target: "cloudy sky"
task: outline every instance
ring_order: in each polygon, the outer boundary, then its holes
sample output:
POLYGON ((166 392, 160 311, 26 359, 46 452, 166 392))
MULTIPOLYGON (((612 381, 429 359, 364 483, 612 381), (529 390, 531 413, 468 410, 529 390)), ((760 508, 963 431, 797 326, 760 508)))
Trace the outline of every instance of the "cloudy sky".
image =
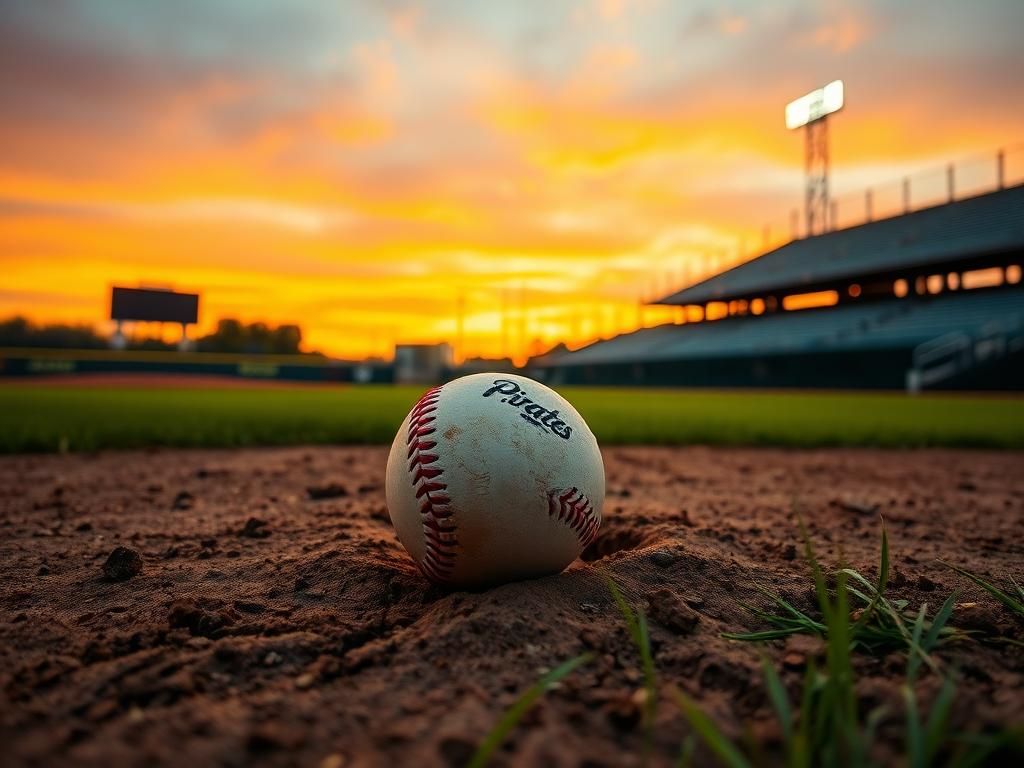
MULTIPOLYGON (((38 320, 102 323, 111 284, 160 285, 202 291, 202 324, 210 328, 220 316, 302 324, 309 345, 344 357, 387 352, 393 342, 453 339, 459 304, 465 309, 465 354, 522 351, 523 325, 516 316, 501 334, 501 309, 527 305, 526 339, 584 338, 636 323, 636 301, 758 250, 768 220, 773 238, 787 233, 789 211, 801 201, 802 143, 782 123, 785 102, 837 77, 846 82, 847 108, 830 122, 835 189, 847 193, 1024 140, 1024 3, 1015 0, 867 2, 681 2, 638 0, 262 2, 258 0, 181 0, 171 3, 0 0, 0 317, 19 312, 38 320)), ((857 210, 857 196, 840 199, 841 217, 857 210)))

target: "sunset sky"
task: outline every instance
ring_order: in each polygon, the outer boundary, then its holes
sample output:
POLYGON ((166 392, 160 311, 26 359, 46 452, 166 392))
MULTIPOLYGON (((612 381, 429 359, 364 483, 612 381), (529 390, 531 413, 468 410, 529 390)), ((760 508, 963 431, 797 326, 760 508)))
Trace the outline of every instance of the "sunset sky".
POLYGON ((846 82, 847 108, 830 122, 835 190, 850 192, 1024 140, 1024 2, 672 2, 668 0, 259 2, 255 0, 0 2, 0 315, 104 325, 111 284, 168 286, 201 292, 201 331, 225 316, 302 325, 307 346, 340 356, 389 355, 394 341, 455 341, 459 303, 465 314, 463 355, 498 355, 569 338, 575 343, 637 324, 637 302, 758 250, 766 221, 780 237, 802 190, 802 136, 785 131, 784 103, 837 77, 846 82), (501 333, 502 306, 510 320, 501 333))

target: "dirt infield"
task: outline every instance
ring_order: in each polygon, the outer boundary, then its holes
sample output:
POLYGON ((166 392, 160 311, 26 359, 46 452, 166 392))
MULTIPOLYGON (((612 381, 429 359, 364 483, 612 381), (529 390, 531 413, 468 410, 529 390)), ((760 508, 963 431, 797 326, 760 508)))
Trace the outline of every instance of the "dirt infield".
MULTIPOLYGON (((737 601, 764 604, 757 585, 768 586, 808 610, 814 609, 796 527, 799 510, 824 562, 834 567, 840 556, 867 575, 876 572, 880 513, 888 523, 894 564, 892 593, 933 610, 954 589, 959 595, 952 625, 980 631, 993 642, 969 641, 943 648, 937 655, 961 673, 953 727, 981 729, 1004 726, 1024 710, 1024 651, 999 639, 1020 637, 1022 626, 983 593, 934 561, 939 557, 998 579, 1020 574, 1024 545, 1024 456, 1018 453, 616 448, 606 451, 608 494, 603 532, 581 561, 559 576, 473 593, 448 593, 423 581, 395 539, 383 500, 384 448, 299 448, 235 451, 162 451, 0 459, 0 636, 3 746, 6 765, 305 765, 309 766, 462 765, 501 712, 544 671, 587 649, 597 655, 532 709, 494 760, 496 765, 630 766, 641 758, 639 661, 601 576, 609 573, 651 618, 652 645, 662 685, 677 684, 733 734, 745 720, 766 744, 779 738, 761 682, 759 648, 721 638, 720 632, 763 628, 737 601), (107 558, 120 545, 142 555, 141 573, 130 553, 107 558)), ((893 715, 881 725, 880 761, 902 727, 899 687, 905 658, 894 654, 884 658, 856 657, 860 694, 871 703, 890 702, 893 715)), ((798 689, 804 663, 821 651, 816 641, 800 636, 764 646, 792 693, 798 689)), ((688 729, 666 699, 657 712, 655 765, 671 764, 688 729)))

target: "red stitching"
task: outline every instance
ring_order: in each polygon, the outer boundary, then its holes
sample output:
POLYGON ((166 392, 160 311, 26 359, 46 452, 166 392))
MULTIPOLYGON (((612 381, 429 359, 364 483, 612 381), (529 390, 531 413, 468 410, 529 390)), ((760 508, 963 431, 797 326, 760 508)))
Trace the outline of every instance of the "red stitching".
POLYGON ((568 489, 553 489, 548 492, 549 515, 575 530, 582 547, 588 546, 596 536, 600 523, 589 499, 575 487, 568 489))
POLYGON ((435 464, 440 459, 437 454, 428 452, 437 447, 437 442, 428 438, 436 431, 435 421, 442 386, 427 391, 414 406, 410 414, 407 435, 409 470, 417 499, 422 499, 419 510, 422 518, 425 542, 425 553, 419 566, 426 577, 436 582, 450 581, 454 570, 457 547, 456 525, 452 516, 451 500, 446 491, 447 485, 436 480, 445 472, 435 464))

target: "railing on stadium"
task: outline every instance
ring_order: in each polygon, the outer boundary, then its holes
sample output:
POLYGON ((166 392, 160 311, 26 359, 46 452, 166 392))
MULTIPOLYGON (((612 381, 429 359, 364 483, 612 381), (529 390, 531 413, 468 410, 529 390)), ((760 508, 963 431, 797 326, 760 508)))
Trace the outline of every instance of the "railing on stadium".
MULTIPOLYGON (((875 185, 856 193, 846 193, 833 197, 827 231, 831 232, 901 215, 937 205, 964 199, 1024 183, 1024 143, 1007 146, 995 151, 966 157, 956 162, 914 173, 887 183, 875 185)), ((788 215, 766 222, 757 235, 741 238, 733 255, 725 251, 709 255, 700 271, 686 274, 682 283, 672 285, 673 290, 679 290, 790 242, 808 237, 802 210, 793 209, 788 215)))
POLYGON ((912 352, 912 367, 907 370, 905 378, 907 392, 915 393, 949 379, 974 367, 1000 358, 1008 354, 1015 354, 1024 350, 1024 316, 1015 315, 988 323, 973 335, 963 331, 954 331, 920 344, 912 352))

